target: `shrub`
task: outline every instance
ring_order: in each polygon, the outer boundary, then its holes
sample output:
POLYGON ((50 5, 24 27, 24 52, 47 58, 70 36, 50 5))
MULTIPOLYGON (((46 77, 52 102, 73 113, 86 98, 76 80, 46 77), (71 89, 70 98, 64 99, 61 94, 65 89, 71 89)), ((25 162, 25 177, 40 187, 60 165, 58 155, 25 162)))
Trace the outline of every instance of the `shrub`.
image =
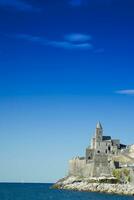
POLYGON ((118 182, 122 183, 126 183, 130 182, 130 170, 126 168, 122 169, 124 168, 120 169, 114 169, 113 171, 113 175, 118 181, 118 182))

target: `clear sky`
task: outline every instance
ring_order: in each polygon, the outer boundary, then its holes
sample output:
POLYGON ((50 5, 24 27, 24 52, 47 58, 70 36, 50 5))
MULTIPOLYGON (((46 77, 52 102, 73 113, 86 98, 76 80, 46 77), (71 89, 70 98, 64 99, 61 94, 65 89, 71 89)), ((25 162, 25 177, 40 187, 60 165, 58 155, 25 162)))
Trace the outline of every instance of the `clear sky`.
POLYGON ((62 177, 67 174, 68 160, 74 156, 78 155, 83 156, 93 134, 97 121, 101 121, 106 135, 110 135, 114 138, 120 138, 123 143, 131 144, 134 143, 134 11, 134 0, 51 0, 47 1, 43 0, 0 0, 0 181, 52 182, 62 177))

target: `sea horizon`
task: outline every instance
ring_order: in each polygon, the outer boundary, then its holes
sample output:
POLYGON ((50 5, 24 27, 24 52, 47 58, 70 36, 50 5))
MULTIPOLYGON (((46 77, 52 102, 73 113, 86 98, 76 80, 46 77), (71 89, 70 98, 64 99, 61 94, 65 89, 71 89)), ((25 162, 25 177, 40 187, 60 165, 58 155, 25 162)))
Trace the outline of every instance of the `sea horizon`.
POLYGON ((134 0, 0 0, 0 200, 134 200, 134 0))

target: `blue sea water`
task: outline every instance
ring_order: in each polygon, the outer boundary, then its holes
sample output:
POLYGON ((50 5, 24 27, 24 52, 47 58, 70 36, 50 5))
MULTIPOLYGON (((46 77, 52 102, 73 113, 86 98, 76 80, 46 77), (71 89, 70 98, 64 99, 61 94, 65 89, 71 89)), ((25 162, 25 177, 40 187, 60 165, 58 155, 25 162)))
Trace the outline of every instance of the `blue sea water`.
POLYGON ((70 191, 60 190, 50 189, 51 185, 52 184, 27 184, 7 183, 0 183, 0 200, 134 200, 134 197, 130 196, 125 196, 111 195, 95 193, 83 192, 70 191))

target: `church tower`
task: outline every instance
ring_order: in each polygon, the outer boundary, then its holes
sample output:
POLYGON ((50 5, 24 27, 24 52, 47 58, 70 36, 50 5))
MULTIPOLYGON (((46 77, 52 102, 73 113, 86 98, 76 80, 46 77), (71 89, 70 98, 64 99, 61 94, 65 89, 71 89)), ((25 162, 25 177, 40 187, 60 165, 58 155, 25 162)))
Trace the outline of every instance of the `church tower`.
POLYGON ((101 142, 102 140, 103 130, 102 126, 100 122, 98 122, 96 126, 96 130, 95 135, 96 142, 101 142))
POLYGON ((102 126, 100 122, 98 122, 96 126, 95 137, 95 148, 96 150, 100 148, 100 144, 102 141, 103 130, 102 126))

